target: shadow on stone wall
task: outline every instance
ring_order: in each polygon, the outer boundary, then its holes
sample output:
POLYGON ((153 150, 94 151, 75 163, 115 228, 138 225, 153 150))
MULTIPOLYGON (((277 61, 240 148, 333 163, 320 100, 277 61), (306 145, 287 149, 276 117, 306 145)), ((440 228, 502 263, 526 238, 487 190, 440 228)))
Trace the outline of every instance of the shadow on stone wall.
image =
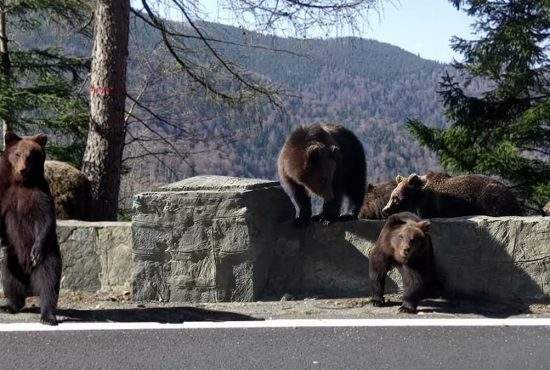
MULTIPOLYGON (((474 217, 472 218, 434 219, 432 230, 437 278, 443 289, 442 294, 451 301, 455 298, 474 298, 480 300, 495 300, 514 304, 512 311, 526 309, 526 303, 549 301, 550 282, 550 224, 541 222, 540 218, 500 218, 474 217)), ((377 221, 354 221, 337 223, 328 227, 313 225, 303 230, 296 230, 288 224, 282 225, 278 231, 278 238, 269 275, 267 297, 276 299, 287 293, 297 296, 317 296, 330 298, 370 296, 368 277, 368 254, 373 246, 384 223, 377 221)), ((401 280, 395 268, 388 278, 386 293, 400 291, 401 280)), ((449 309, 449 306, 441 306, 440 310, 449 309)))
POLYGON ((533 218, 500 218, 477 217, 473 218, 439 219, 434 221, 432 230, 437 276, 444 289, 445 296, 449 298, 473 298, 505 301, 512 303, 549 302, 550 280, 547 272, 550 271, 550 230, 533 218))
MULTIPOLYGON (((315 296, 327 298, 358 297, 368 296, 370 292, 368 277, 369 265, 368 254, 373 247, 383 224, 377 221, 356 221, 352 222, 339 222, 327 227, 315 223, 305 229, 297 230, 286 222, 278 231, 278 238, 269 275, 267 295, 273 298, 278 298, 287 293, 299 296, 315 296)), ((387 281, 386 287, 388 292, 397 292, 399 279, 394 272, 387 281)))

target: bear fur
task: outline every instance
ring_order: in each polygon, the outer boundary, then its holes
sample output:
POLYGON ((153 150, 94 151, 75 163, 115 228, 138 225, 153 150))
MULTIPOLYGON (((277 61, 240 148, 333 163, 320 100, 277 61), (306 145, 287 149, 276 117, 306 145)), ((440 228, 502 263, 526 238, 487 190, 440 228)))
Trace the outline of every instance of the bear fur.
POLYGON ((549 216, 550 216, 550 202, 549 202, 544 206, 543 211, 544 215, 549 216))
POLYGON ((322 213, 312 218, 327 224, 337 219, 340 215, 343 196, 347 196, 352 217, 356 218, 361 207, 365 192, 366 176, 366 164, 364 150, 360 141, 352 132, 340 125, 332 124, 316 124, 308 126, 302 126, 293 131, 287 139, 278 158, 278 174, 283 187, 296 206, 298 215, 294 222, 295 226, 305 226, 310 223, 312 211, 310 194, 315 194, 324 199, 322 213))
POLYGON ((397 183, 393 181, 386 182, 374 185, 368 183, 367 191, 359 215, 359 219, 386 219, 382 211, 390 199, 391 194, 397 183))
POLYGON ((423 176, 412 174, 407 178, 400 176, 396 178, 397 185, 383 211, 387 215, 404 211, 412 212, 423 218, 472 216, 476 215, 499 216, 521 215, 523 213, 517 200, 509 188, 500 182, 492 178, 480 175, 467 175, 452 177, 446 174, 431 172, 423 176))
POLYGON ((56 218, 63 220, 84 220, 86 221, 93 220, 91 205, 91 188, 89 180, 81 171, 65 162, 55 161, 46 161, 44 166, 45 170, 45 177, 49 185, 54 200, 56 212, 56 218))
POLYGON ((45 146, 48 138, 44 135, 21 138, 11 132, 5 135, 6 149, 0 158, 0 209, 1 235, 6 248, 6 259, 2 279, 4 294, 7 299, 6 309, 13 314, 19 311, 25 306, 25 298, 29 295, 36 294, 40 297, 41 315, 41 322, 50 325, 57 325, 55 314, 59 293, 62 265, 61 256, 57 239, 54 203, 47 183, 44 177, 45 146))
POLYGON ((374 248, 369 255, 369 278, 371 286, 372 300, 373 305, 382 306, 384 302, 385 281, 388 271, 395 266, 401 274, 404 288, 403 301, 399 311, 405 313, 415 313, 419 302, 432 291, 435 273, 432 242, 429 234, 430 222, 421 219, 408 211, 390 216, 386 222, 377 240, 374 248))

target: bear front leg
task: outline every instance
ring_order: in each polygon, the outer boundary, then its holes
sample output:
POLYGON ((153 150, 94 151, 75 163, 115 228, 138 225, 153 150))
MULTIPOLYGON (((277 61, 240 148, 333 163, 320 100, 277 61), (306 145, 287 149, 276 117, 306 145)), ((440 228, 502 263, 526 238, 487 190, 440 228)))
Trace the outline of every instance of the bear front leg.
POLYGON ((315 221, 321 222, 323 225, 327 226, 337 220, 340 215, 341 207, 343 198, 343 194, 342 190, 340 186, 334 186, 333 192, 334 194, 334 198, 328 201, 325 200, 323 204, 323 208, 321 213, 315 217, 314 216, 315 221))
POLYGON ((380 307, 384 305, 384 300, 385 282, 387 274, 389 270, 389 264, 386 260, 384 254, 378 251, 374 250, 369 256, 369 276, 371 292, 371 301, 374 307, 380 307))
POLYGON ((416 313, 418 304, 423 297, 425 289, 425 280, 421 272, 407 265, 403 265, 400 269, 404 287, 403 302, 399 310, 400 313, 416 313))
POLYGON ((52 241, 48 240, 48 239, 55 235, 55 222, 51 214, 47 214, 40 220, 34 223, 34 230, 35 240, 31 249, 30 256, 32 267, 35 267, 39 265, 43 259, 45 254, 45 250, 47 246, 47 243, 52 241))
POLYGON ((293 221, 293 225, 300 228, 305 227, 309 225, 311 221, 312 208, 311 203, 311 199, 305 187, 297 183, 289 178, 285 178, 284 185, 285 190, 290 193, 291 198, 294 202, 296 206, 298 213, 298 217, 293 221))

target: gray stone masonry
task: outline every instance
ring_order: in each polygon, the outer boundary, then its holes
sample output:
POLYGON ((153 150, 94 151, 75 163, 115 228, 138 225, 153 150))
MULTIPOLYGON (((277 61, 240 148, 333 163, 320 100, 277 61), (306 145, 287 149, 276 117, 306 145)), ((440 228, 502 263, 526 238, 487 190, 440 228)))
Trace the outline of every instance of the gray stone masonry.
MULTIPOLYGON (((433 219, 431 232, 434 248, 436 274, 447 294, 454 296, 479 297, 497 300, 517 300, 530 302, 547 301, 550 296, 550 217, 505 217, 495 218, 480 216, 471 218, 433 219)), ((366 296, 370 294, 368 280, 368 254, 372 249, 384 222, 361 220, 351 222, 339 223, 326 227, 315 225, 303 231, 297 231, 286 225, 280 229, 271 269, 268 291, 278 295, 282 293, 301 294, 315 294, 330 297, 366 296)), ((398 271, 393 270, 386 284, 388 292, 402 291, 402 286, 398 271)))
POLYGON ((61 289, 67 291, 96 292, 100 291, 119 293, 130 291, 133 266, 132 253, 132 243, 131 222, 95 222, 73 221, 58 221, 57 233, 63 260, 63 269, 61 289))
POLYGON ((134 199, 134 210, 133 227, 135 266, 133 277, 133 296, 136 301, 147 301, 215 302, 222 301, 250 301, 259 299, 263 294, 276 241, 276 228, 280 221, 292 217, 293 207, 276 182, 216 176, 201 176, 187 179, 164 187, 155 192, 139 194, 134 199))
MULTIPOLYGON (((301 230, 293 228, 289 221, 295 216, 292 205, 278 183, 262 180, 242 179, 214 176, 200 176, 167 186, 158 191, 136 195, 133 229, 135 262, 133 281, 134 300, 143 301, 209 302, 244 301, 279 297, 286 293, 297 295, 334 297, 369 296, 368 256, 383 225, 382 221, 358 221, 339 223, 326 227, 316 224, 301 230)), ((432 230, 437 275, 447 294, 509 300, 542 301, 550 297, 550 217, 471 217, 451 219, 434 219, 432 230)), ((386 286, 389 293, 403 290, 398 271, 391 271, 386 286)))
MULTIPOLYGON (((368 256, 383 225, 383 221, 357 221, 338 223, 325 227, 314 223, 306 229, 295 229, 289 224, 295 213, 292 204, 277 182, 214 176, 202 176, 185 180, 154 191, 137 195, 134 201, 135 213, 133 223, 59 221, 57 230, 63 258, 62 290, 94 292, 100 291, 115 292, 132 291, 135 301, 201 302, 252 301, 262 299, 276 299, 287 293, 297 296, 344 297, 366 297, 370 294, 368 280, 368 256)), ((450 219, 432 219, 432 232, 437 276, 448 295, 480 297, 503 301, 543 302, 550 299, 550 217, 471 217, 450 219)), ((388 292, 401 292, 402 286, 398 272, 392 271, 386 284, 388 292)))

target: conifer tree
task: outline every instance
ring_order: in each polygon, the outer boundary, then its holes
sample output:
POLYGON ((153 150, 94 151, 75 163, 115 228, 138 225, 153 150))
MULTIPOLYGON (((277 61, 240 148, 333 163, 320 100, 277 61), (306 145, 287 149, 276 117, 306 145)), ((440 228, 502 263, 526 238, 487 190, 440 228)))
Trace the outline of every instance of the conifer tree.
POLYGON ((88 61, 80 57, 68 55, 66 51, 49 45, 44 45, 37 47, 25 45, 14 37, 28 33, 38 33, 44 27, 75 28, 83 24, 89 14, 89 2, 80 0, 0 0, 0 119, 4 133, 11 130, 23 133, 42 131, 50 134, 54 137, 47 149, 54 158, 76 163, 81 162, 86 136, 89 116, 85 95, 80 93, 83 77, 87 70, 88 61))
POLYGON ((478 173, 499 177, 510 184, 527 205, 540 209, 550 198, 550 65, 549 60, 550 0, 450 0, 455 6, 475 18, 474 27, 477 39, 467 40, 456 37, 452 39, 452 48, 463 55, 463 61, 454 63, 457 72, 465 78, 465 83, 461 84, 448 74, 442 78, 439 91, 450 126, 446 129, 431 128, 416 120, 408 120, 408 128, 419 141, 437 153, 443 166, 452 173, 478 173), (468 84, 473 79, 486 82, 488 88, 481 94, 472 94, 467 92, 468 84))

